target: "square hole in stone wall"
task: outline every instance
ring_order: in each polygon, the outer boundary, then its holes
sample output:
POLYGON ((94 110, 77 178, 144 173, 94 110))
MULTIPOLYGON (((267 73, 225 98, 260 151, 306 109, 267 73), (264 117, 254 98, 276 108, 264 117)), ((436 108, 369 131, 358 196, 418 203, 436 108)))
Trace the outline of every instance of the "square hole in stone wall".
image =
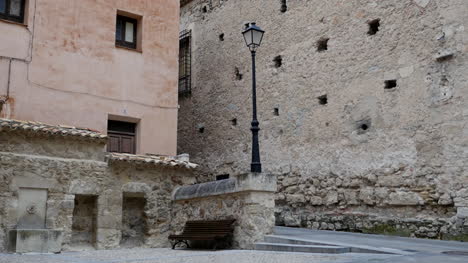
POLYGON ((387 80, 383 83, 385 83, 384 89, 389 90, 393 89, 397 87, 397 80, 387 80))
POLYGON ((326 51, 328 50, 328 46, 329 38, 324 38, 320 39, 317 43, 317 51, 320 52, 326 51))
POLYGON ((243 74, 240 73, 240 69, 237 67, 235 67, 235 74, 236 80, 242 80, 243 78, 243 74))
POLYGON ((224 41, 224 33, 221 33, 219 36, 219 40, 222 41, 224 41))
POLYGON ((317 98, 319 102, 320 105, 324 105, 328 104, 328 99, 327 95, 323 95, 321 96, 320 96, 317 98))
POLYGON ((275 62, 275 67, 278 68, 280 68, 282 65, 282 57, 283 56, 280 55, 276 56, 273 60, 274 64, 275 62))
POLYGON ((377 34, 378 30, 379 32, 380 23, 380 19, 377 19, 373 20, 369 22, 368 21, 369 28, 368 35, 373 35, 377 34))
POLYGON ((232 126, 237 126, 237 118, 233 118, 232 120, 231 118, 231 122, 232 126))
POLYGON ((274 116, 279 116, 279 108, 274 108, 274 116))
POLYGON ((284 13, 286 12, 288 8, 287 7, 287 0, 281 0, 281 8, 280 10, 283 14, 284 13))

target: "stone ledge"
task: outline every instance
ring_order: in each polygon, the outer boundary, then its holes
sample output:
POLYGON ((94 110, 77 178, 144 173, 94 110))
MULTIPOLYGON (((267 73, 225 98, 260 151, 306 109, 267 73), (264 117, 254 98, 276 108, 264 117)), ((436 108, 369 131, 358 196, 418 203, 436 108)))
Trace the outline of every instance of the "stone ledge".
POLYGON ((172 200, 177 201, 193 199, 227 194, 231 194, 245 192, 276 192, 277 188, 276 179, 276 175, 264 174, 248 173, 246 174, 242 174, 230 179, 222 180, 199 184, 179 187, 174 190, 172 196, 172 200))

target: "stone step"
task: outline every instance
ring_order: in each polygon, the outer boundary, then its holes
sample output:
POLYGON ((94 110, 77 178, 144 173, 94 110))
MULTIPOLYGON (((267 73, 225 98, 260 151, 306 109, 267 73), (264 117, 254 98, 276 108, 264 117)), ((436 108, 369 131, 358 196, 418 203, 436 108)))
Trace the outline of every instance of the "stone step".
POLYGON ((361 253, 384 254, 406 254, 405 251, 395 249, 380 247, 374 247, 363 245, 359 245, 336 241, 332 242, 328 241, 309 239, 305 239, 292 236, 284 235, 272 234, 274 235, 268 235, 264 237, 264 242, 267 243, 279 244, 290 245, 299 245, 314 246, 337 247, 342 247, 349 248, 349 252, 354 253, 361 253))
POLYGON ((276 235, 268 235, 264 237, 264 242, 269 243, 293 244, 298 245, 309 245, 328 246, 339 246, 337 245, 331 244, 305 240, 288 237, 284 236, 276 235))
POLYGON ((292 252, 314 253, 318 253, 337 254, 346 253, 350 252, 350 248, 346 247, 332 246, 306 245, 288 244, 274 243, 270 243, 263 242, 255 244, 255 250, 271 251, 292 252))

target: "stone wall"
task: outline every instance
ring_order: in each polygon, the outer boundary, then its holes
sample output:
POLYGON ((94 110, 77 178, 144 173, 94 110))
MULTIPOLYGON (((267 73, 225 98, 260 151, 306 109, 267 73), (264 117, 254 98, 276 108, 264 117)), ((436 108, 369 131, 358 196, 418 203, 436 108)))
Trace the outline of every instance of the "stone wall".
POLYGON ((176 232, 181 232, 186 221, 191 220, 216 220, 235 219, 234 227, 233 248, 252 249, 255 242, 263 240, 264 235, 271 234, 274 226, 274 194, 276 191, 276 176, 263 174, 245 174, 229 179, 187 186, 182 187, 175 189, 173 196, 172 220, 172 225, 176 232))
POLYGON ((81 140, 58 135, 52 136, 34 136, 29 132, 0 130, 0 212, 0 251, 4 252, 7 247, 7 232, 17 227, 18 216, 20 208, 18 195, 22 188, 35 188, 47 190, 45 229, 61 230, 63 237, 62 247, 65 251, 74 249, 72 240, 73 230, 79 229, 83 234, 78 241, 94 241, 92 245, 98 249, 110 249, 119 247, 122 234, 123 196, 137 196, 145 199, 144 218, 146 225, 142 247, 169 247, 167 237, 171 231, 170 220, 171 193, 175 186, 195 183, 190 169, 153 163, 110 160, 104 158, 104 141, 81 140), (86 209, 74 213, 76 200, 80 206, 86 203, 86 209), (95 202, 96 211, 92 211, 91 205, 83 197, 95 202), (93 223, 92 214, 96 219, 93 223), (94 228, 96 233, 90 233, 94 228))
POLYGON ((251 58, 240 33, 245 22, 254 21, 267 32, 257 53, 257 91, 260 128, 260 146, 264 171, 279 174, 276 212, 277 224, 325 229, 393 233, 423 237, 467 239, 468 172, 466 163, 468 148, 468 113, 467 20, 468 6, 464 0, 423 0, 380 1, 374 0, 286 1, 286 9, 280 1, 258 0, 194 0, 182 7, 180 30, 192 30, 192 93, 179 100, 179 152, 188 152, 195 162, 204 164, 198 177, 200 182, 210 180, 217 174, 235 174, 247 170, 250 162, 251 81, 251 58))

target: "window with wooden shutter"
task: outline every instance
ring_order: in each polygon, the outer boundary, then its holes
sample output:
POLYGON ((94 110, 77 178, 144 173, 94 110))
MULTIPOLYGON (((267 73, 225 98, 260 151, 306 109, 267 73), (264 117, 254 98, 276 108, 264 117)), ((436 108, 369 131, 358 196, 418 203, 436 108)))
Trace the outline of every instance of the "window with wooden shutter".
POLYGON ((108 152, 126 153, 131 154, 136 154, 136 124, 127 122, 116 121, 108 120, 108 139, 109 137, 107 148, 108 152))

